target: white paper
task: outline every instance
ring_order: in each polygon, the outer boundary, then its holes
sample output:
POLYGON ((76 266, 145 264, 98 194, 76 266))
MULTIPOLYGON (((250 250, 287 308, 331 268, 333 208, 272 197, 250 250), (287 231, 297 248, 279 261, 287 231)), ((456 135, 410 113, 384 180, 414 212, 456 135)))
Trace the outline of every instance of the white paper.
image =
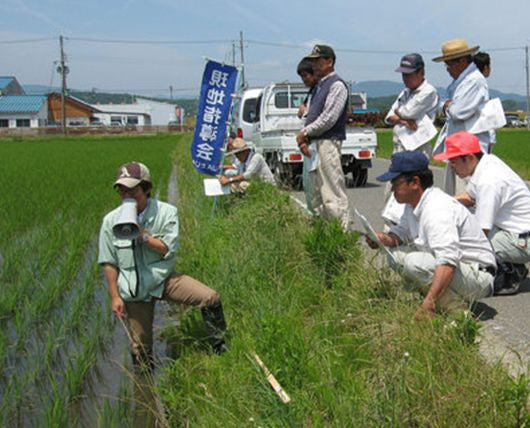
POLYGON ((500 98, 494 98, 485 103, 473 117, 465 121, 465 129, 471 133, 476 134, 503 127, 506 123, 506 119, 500 98))
POLYGON ((395 134, 403 146, 408 150, 415 150, 415 149, 431 140, 436 134, 437 130, 430 118, 426 115, 424 115, 421 120, 417 121, 417 130, 412 130, 404 125, 397 125, 394 129, 395 134))
POLYGON ((317 168, 319 163, 319 158, 317 149, 315 141, 309 145, 310 154, 311 154, 310 162, 309 171, 316 171, 317 168))
POLYGON ((364 229, 366 234, 371 240, 377 244, 380 249, 382 249, 391 260, 392 262, 396 263, 395 257, 390 250, 386 246, 382 244, 377 235, 375 231, 365 216, 360 213, 357 209, 354 209, 355 214, 359 219, 364 229))
POLYGON ((212 196, 225 195, 230 193, 230 186, 228 185, 222 186, 218 178, 212 179, 203 179, 204 187, 204 191, 206 196, 212 196))

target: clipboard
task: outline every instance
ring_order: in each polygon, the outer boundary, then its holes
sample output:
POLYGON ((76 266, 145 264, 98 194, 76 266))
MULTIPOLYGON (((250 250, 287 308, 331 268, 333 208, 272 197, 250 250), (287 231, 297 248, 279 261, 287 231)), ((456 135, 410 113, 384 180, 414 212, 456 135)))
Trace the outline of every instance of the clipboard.
POLYGON ((371 240, 377 244, 379 249, 383 250, 386 256, 394 263, 396 263, 396 260, 392 252, 386 246, 382 244, 372 226, 365 216, 360 213, 357 209, 354 209, 355 214, 360 221, 366 234, 371 240))

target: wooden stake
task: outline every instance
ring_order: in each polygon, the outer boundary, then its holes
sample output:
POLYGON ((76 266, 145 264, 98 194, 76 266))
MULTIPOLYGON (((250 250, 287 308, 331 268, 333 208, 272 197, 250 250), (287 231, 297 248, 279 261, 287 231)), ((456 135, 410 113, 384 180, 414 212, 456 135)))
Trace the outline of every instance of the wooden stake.
POLYGON ((263 370, 266 376, 268 381, 276 393, 280 398, 284 404, 288 404, 290 402, 290 398, 286 392, 283 389, 279 383, 260 358, 256 353, 252 353, 255 359, 258 364, 263 370))

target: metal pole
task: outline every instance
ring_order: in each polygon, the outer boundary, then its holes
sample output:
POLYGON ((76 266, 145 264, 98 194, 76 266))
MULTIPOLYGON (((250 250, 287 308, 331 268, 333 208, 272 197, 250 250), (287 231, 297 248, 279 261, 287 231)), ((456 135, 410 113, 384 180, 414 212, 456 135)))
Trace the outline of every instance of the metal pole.
POLYGON ((64 36, 60 35, 60 68, 62 85, 61 94, 61 123, 63 134, 67 134, 66 126, 65 107, 66 83, 66 78, 65 61, 63 41, 63 37, 64 36))
POLYGON ((244 88, 246 87, 245 76, 244 57, 244 48, 243 37, 243 33, 244 32, 240 31, 240 48, 241 68, 241 87, 244 88))
POLYGON ((525 48, 526 56, 526 112, 527 116, 530 115, 530 73, 528 70, 528 46, 527 44, 525 48))

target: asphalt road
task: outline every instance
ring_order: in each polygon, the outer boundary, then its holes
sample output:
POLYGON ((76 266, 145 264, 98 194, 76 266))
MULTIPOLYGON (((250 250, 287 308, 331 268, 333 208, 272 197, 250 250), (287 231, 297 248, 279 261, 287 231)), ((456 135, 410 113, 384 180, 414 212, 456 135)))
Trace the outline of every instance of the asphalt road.
MULTIPOLYGON (((480 343, 480 351, 490 362, 497 362, 500 358, 514 377, 521 373, 529 373, 530 365, 530 331, 529 327, 530 309, 530 278, 527 278, 523 283, 518 294, 511 296, 495 296, 484 299, 477 303, 475 311, 482 323, 482 337, 480 343)), ((351 213, 355 207, 367 217, 377 231, 383 228, 383 221, 380 215, 384 204, 384 183, 380 183, 374 178, 387 170, 390 161, 382 159, 375 159, 369 172, 368 181, 365 187, 359 188, 347 189, 351 213)), ((433 168, 435 186, 441 187, 443 172, 442 168, 433 168)), ((305 197, 303 192, 292 192, 293 196, 305 205, 305 197)), ((361 226, 353 220, 352 228, 362 230, 361 226)))

